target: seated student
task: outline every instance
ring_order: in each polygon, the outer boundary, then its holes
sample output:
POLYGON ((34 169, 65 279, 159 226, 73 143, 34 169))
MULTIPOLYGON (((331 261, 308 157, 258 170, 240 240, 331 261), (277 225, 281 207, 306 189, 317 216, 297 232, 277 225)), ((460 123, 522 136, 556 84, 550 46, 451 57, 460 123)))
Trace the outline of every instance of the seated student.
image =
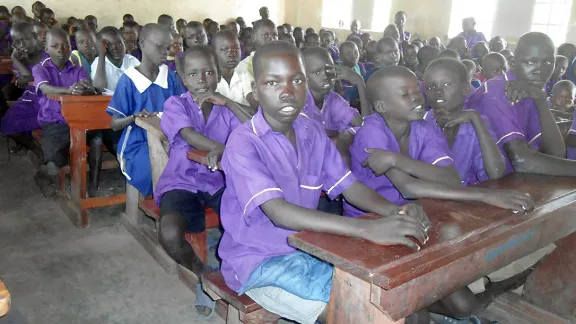
POLYGON ((80 66, 86 71, 87 75, 91 75, 91 67, 94 62, 97 55, 98 54, 95 43, 96 36, 92 30, 88 28, 80 28, 76 34, 76 38, 77 50, 72 51, 70 59, 72 63, 76 66, 80 66))
POLYGON ((304 35, 303 31, 301 27, 295 27, 294 30, 293 35, 296 41, 296 46, 299 48, 301 48, 304 42, 304 35))
MULTIPOLYGON (((239 38, 239 34, 240 30, 239 24, 235 21, 231 21, 227 23, 227 29, 231 30, 235 35, 238 39, 239 38)), ((290 34, 291 36, 291 33, 290 34)))
POLYGON ((251 54, 239 63, 235 70, 244 85, 243 95, 250 104, 251 108, 256 108, 259 106, 258 102, 254 98, 252 91, 252 82, 254 81, 253 66, 252 62, 255 54, 259 48, 266 44, 277 40, 277 31, 273 22, 267 19, 263 19, 255 22, 252 37, 255 49, 251 54))
MULTIPOLYGON (((363 64, 359 63, 360 56, 358 47, 355 43, 350 41, 345 41, 340 46, 340 57, 341 61, 337 62, 338 65, 344 66, 351 69, 355 72, 360 76, 366 74, 363 64)), ((343 80, 342 85, 343 89, 345 90, 355 86, 347 80, 343 80)))
POLYGON ((420 208, 414 205, 406 206, 405 211, 393 205, 356 180, 344 163, 337 150, 318 123, 299 114, 306 101, 307 85, 304 66, 299 49, 286 43, 276 42, 259 47, 254 59, 255 88, 254 93, 261 105, 256 115, 249 121, 236 128, 229 137, 221 163, 225 174, 226 186, 221 203, 221 222, 225 230, 219 248, 219 255, 222 259, 222 273, 228 287, 240 294, 246 294, 266 309, 283 317, 300 323, 313 324, 325 310, 331 290, 332 267, 305 253, 298 251, 288 244, 287 238, 297 231, 306 230, 358 237, 383 245, 402 244, 418 250, 417 244, 405 236, 413 236, 421 244, 427 239, 426 228, 429 222, 420 208), (329 214, 316 210, 322 189, 333 199, 342 193, 348 201, 366 210, 385 216, 374 220, 352 219, 329 214), (278 93, 287 93, 286 97, 278 97, 278 93), (405 212, 409 217, 397 217, 405 212))
POLYGON ((362 42, 362 48, 365 49, 367 44, 371 41, 372 41, 372 35, 370 33, 366 32, 362 34, 360 38, 362 42))
POLYGON ((39 21, 45 24, 50 28, 54 27, 57 23, 54 13, 50 8, 45 8, 40 11, 40 17, 39 21))
POLYGON ((312 33, 316 33, 316 30, 314 28, 310 27, 305 30, 305 35, 312 33))
POLYGON ((46 47, 46 34, 48 30, 48 26, 45 24, 41 22, 34 22, 32 25, 33 32, 35 36, 38 40, 38 47, 43 51, 46 47))
POLYGON ((333 36, 329 31, 324 31, 326 32, 321 33, 320 38, 321 46, 329 51, 330 54, 333 60, 334 61, 338 61, 340 53, 339 49, 335 46, 334 47, 334 42, 335 40, 333 36))
POLYGON ((41 1, 37 1, 33 3, 32 6, 33 17, 35 21, 40 21, 40 11, 46 7, 41 1))
POLYGON ((375 63, 377 52, 377 46, 378 42, 374 40, 370 40, 366 45, 365 50, 365 58, 364 67, 366 71, 370 71, 375 67, 375 63))
POLYGON ((76 34, 80 28, 87 28, 86 24, 85 24, 84 20, 80 19, 76 19, 76 20, 72 22, 69 26, 69 28, 64 30, 67 30, 69 34, 71 43, 71 48, 73 51, 77 49, 76 34))
MULTIPOLYGON (((557 122, 569 120, 573 120, 574 105, 574 101, 576 94, 576 87, 572 81, 568 80, 561 80, 555 84, 552 90, 552 93, 549 99, 550 103, 551 110, 553 114, 556 121, 557 122)), ((574 159, 570 157, 570 151, 567 155, 569 159, 574 159)))
POLYGON ((32 29, 32 24, 24 23, 13 24, 10 33, 14 50, 11 57, 13 62, 16 80, 12 86, 22 89, 20 95, 3 117, 1 121, 1 130, 3 135, 11 138, 17 144, 9 150, 14 153, 19 151, 23 148, 30 150, 41 160, 42 158, 42 153, 41 149, 27 133, 40 128, 37 117, 40 108, 37 95, 33 86, 29 86, 28 83, 34 80, 32 74, 32 67, 48 57, 47 53, 38 49, 38 41, 33 34, 32 29))
POLYGON ((142 56, 141 50, 139 49, 138 44, 139 31, 139 27, 137 23, 133 21, 128 21, 123 24, 121 34, 122 32, 122 37, 125 43, 126 49, 126 53, 130 54, 139 60, 141 60, 142 56))
POLYGON ((187 24, 188 22, 184 19, 181 18, 176 21, 176 32, 180 35, 182 36, 183 34, 184 28, 187 24))
POLYGON ((352 42, 355 43, 358 49, 359 53, 360 56, 359 61, 360 62, 364 61, 364 46, 362 40, 359 38, 361 37, 353 36, 349 36, 347 40, 352 42))
POLYGON ((425 72, 426 69, 430 62, 439 57, 440 51, 438 48, 431 46, 424 46, 423 48, 419 50, 417 55, 419 75, 422 76, 425 72))
POLYGON ((137 67, 127 69, 119 80, 114 94, 107 109, 107 113, 112 116, 111 128, 115 131, 124 130, 119 142, 118 157, 122 172, 126 178, 128 183, 135 187, 144 196, 152 194, 152 181, 146 131, 135 124, 136 117, 145 116, 163 111, 163 105, 167 98, 184 93, 184 89, 176 74, 167 67, 164 63, 168 54, 168 49, 172 43, 170 31, 166 27, 155 24, 148 24, 143 28, 139 42, 143 54, 142 63, 137 67))
POLYGON ((253 32, 253 28, 251 27, 248 27, 241 29, 239 37, 240 42, 241 46, 241 58, 242 60, 251 54, 254 50, 254 44, 252 36, 253 32))
POLYGON ((158 24, 164 26, 172 32, 175 32, 176 30, 173 17, 169 15, 165 14, 162 14, 158 17, 157 22, 158 24))
POLYGON ((305 35, 303 48, 316 47, 320 47, 320 38, 318 34, 314 33, 309 33, 305 35))
POLYGON ((209 24, 209 23, 213 21, 211 18, 205 18, 202 23, 204 27, 204 29, 207 29, 209 24))
POLYGON ((217 21, 213 21, 209 23, 207 28, 206 29, 208 36, 208 44, 211 44, 211 41, 214 35, 219 31, 220 31, 220 26, 217 21))
POLYGON ((288 33, 287 32, 284 26, 282 25, 278 25, 277 27, 277 31, 280 38, 281 35, 288 33))
POLYGON ((428 45, 432 47, 436 48, 440 50, 444 50, 444 47, 439 37, 431 37, 428 42, 428 45))
POLYGON ((294 38, 291 34, 287 33, 280 35, 279 36, 278 40, 281 41, 287 42, 295 46, 296 46, 296 42, 294 38))
POLYGON ((401 41, 404 42, 404 41, 409 42, 411 37, 411 33, 407 31, 405 31, 404 27, 407 20, 407 16, 406 12, 402 11, 398 11, 395 15, 395 24, 397 27, 400 33, 401 37, 401 41))
POLYGON ((347 38, 351 36, 354 36, 361 37, 362 33, 360 30, 361 30, 361 24, 360 20, 356 19, 354 19, 351 24, 350 29, 351 33, 347 38))
MULTIPOLYGON (((206 45, 198 45, 187 50, 184 59, 184 83, 189 92, 179 96, 172 96, 165 103, 160 125, 168 139, 170 147, 168 163, 159 179, 154 195, 161 214, 158 237, 162 247, 175 261, 199 275, 203 272, 204 266, 191 247, 184 239, 185 232, 200 233, 206 230, 205 217, 205 206, 211 207, 219 214, 221 197, 224 190, 224 174, 216 169, 224 151, 226 141, 233 129, 251 117, 240 110, 234 102, 215 92, 220 76, 218 72, 217 59, 213 50, 206 45), (205 166, 187 159, 187 152, 192 149, 197 149, 209 151, 207 158, 209 166, 205 166)), ((197 284, 197 305, 199 315, 209 315, 215 304, 202 292, 201 284, 197 284)))
MULTIPOLYGON (((184 50, 192 47, 198 45, 205 45, 209 44, 206 30, 203 24, 198 21, 191 21, 185 26, 183 40, 184 44, 184 50)), ((176 55, 175 58, 176 72, 177 70, 178 75, 183 75, 183 55, 176 55)))
MULTIPOLYGON (((550 109, 546 94, 543 90, 545 84, 553 72, 555 60, 554 46, 551 40, 547 35, 537 32, 531 32, 522 36, 518 41, 511 70, 502 76, 496 77, 486 82, 485 90, 480 99, 466 105, 466 109, 475 109, 488 118, 497 136, 499 145, 503 146, 507 159, 507 172, 511 171, 562 176, 576 176, 576 162, 565 160, 566 152, 566 147, 550 109)), ((569 147, 573 147, 575 136, 569 134, 567 141, 569 147)))
POLYGON ((476 62, 481 66, 482 58, 490 52, 489 46, 487 42, 482 41, 475 44, 472 50, 472 55, 476 62))
POLYGON ((487 41, 483 33, 475 30, 476 23, 475 18, 471 17, 462 20, 462 27, 463 31, 456 37, 462 37, 465 39, 467 46, 473 48, 477 42, 482 41, 486 42, 487 41))
POLYGON ((556 61, 555 65, 554 70, 548 82, 546 83, 545 88, 546 93, 550 96, 553 88, 556 83, 562 80, 568 68, 569 64, 568 59, 564 56, 560 55, 556 55, 556 61))
POLYGON ((511 63, 512 64, 514 60, 514 53, 511 51, 507 49, 504 50, 499 53, 502 54, 505 58, 507 61, 509 66, 512 67, 511 63))
POLYGON ((400 33, 396 25, 390 24, 385 28, 383 33, 383 37, 390 37, 394 39, 399 45, 400 47, 401 43, 401 38, 400 33))
POLYGON ((474 61, 469 59, 465 59, 461 61, 465 66, 467 68, 469 84, 473 87, 469 89, 469 93, 470 93, 477 88, 481 87, 481 81, 475 78, 475 74, 477 73, 478 69, 478 67, 474 61))
POLYGON ((490 40, 489 45, 490 52, 500 52, 504 50, 508 47, 508 43, 507 42, 504 38, 500 36, 495 36, 497 37, 494 37, 490 40))
POLYGON ((418 78, 421 79, 421 75, 419 75, 419 69, 418 64, 419 66, 418 57, 418 53, 420 49, 417 45, 413 44, 410 44, 404 47, 403 57, 404 65, 404 66, 408 68, 417 75, 418 78))
POLYGON ((472 58, 470 50, 470 48, 468 47, 466 38, 462 36, 458 36, 452 39, 451 39, 447 47, 447 49, 451 49, 455 51, 459 54, 461 60, 462 59, 470 59, 472 58))
POLYGON ((127 22, 131 22, 130 21, 134 22, 135 20, 132 14, 125 14, 122 19, 123 20, 123 24, 127 22))
POLYGON ((461 56, 460 55, 456 50, 452 49, 446 49, 438 54, 438 56, 439 58, 444 57, 452 58, 454 59, 461 60, 461 56))
POLYGON ((95 34, 98 30, 98 22, 97 18, 93 15, 87 15, 84 19, 84 21, 87 27, 93 31, 95 34))
MULTIPOLYGON (((74 66, 70 61, 70 43, 68 34, 57 26, 48 31, 46 38, 47 44, 46 49, 49 57, 33 67, 32 72, 38 96, 39 111, 37 118, 42 128, 42 139, 41 143, 44 160, 44 164, 35 176, 35 180, 44 195, 51 198, 56 192, 55 179, 58 175, 61 168, 67 164, 67 154, 70 144, 70 130, 61 113, 61 107, 59 102, 48 99, 47 95, 54 94, 88 95, 95 94, 95 90, 90 83, 90 78, 82 67, 74 66)), ((90 172, 89 181, 89 193, 93 193, 98 185, 98 177, 102 160, 102 139, 96 136, 90 136, 89 143, 90 147, 88 159, 90 172)))
MULTIPOLYGON (((473 201, 483 202, 492 205, 517 211, 531 210, 533 206, 532 199, 517 191, 476 188, 458 188, 462 181, 456 168, 447 142, 440 130, 433 124, 422 119, 426 112, 420 86, 414 74, 405 67, 390 67, 376 72, 367 82, 368 96, 376 113, 364 118, 364 124, 357 132, 350 150, 353 174, 362 182, 397 205, 407 203, 409 199, 428 198, 473 201)), ((362 215, 363 211, 345 202, 344 207, 344 216, 355 217, 362 215)), ((462 87, 460 91, 468 90, 462 87)))
POLYGON ((176 71, 176 67, 175 58, 178 55, 183 55, 183 42, 182 38, 179 33, 175 32, 171 33, 173 40, 173 42, 168 54, 167 60, 165 64, 173 71, 176 71))
POLYGON ((92 73, 91 76, 95 88, 102 92, 110 93, 114 92, 120 79, 126 70, 137 67, 141 62, 131 55, 126 53, 124 42, 118 29, 111 26, 106 26, 99 33, 99 37, 101 41, 97 43, 98 52, 98 59, 93 62, 91 69, 92 73))
POLYGON ((482 63, 482 68, 479 74, 477 74, 477 78, 482 82, 504 74, 507 72, 509 67, 506 58, 501 54, 497 52, 493 52, 488 54, 483 58, 482 63))

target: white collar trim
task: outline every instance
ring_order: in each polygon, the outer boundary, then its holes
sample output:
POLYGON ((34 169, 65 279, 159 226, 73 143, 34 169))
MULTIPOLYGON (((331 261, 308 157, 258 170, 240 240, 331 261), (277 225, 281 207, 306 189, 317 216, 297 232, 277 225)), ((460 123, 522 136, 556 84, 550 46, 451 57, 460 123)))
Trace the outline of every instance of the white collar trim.
POLYGON ((124 72, 133 82, 138 91, 141 93, 145 92, 152 84, 155 84, 165 89, 169 88, 168 87, 168 67, 164 64, 159 67, 159 72, 156 81, 152 82, 146 77, 138 71, 135 67, 131 67, 124 72))

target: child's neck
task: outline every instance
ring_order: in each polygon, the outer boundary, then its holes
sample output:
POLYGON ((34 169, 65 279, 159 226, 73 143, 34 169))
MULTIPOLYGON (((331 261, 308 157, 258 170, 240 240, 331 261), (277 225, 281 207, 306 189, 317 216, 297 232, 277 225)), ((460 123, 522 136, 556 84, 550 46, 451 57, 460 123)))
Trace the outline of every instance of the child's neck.
POLYGON ((145 58, 144 57, 141 63, 136 69, 143 75, 151 81, 155 81, 159 73, 159 66, 150 61, 145 58))
POLYGON ((385 122, 394 135, 398 142, 400 139, 404 138, 410 134, 411 126, 411 122, 413 121, 402 120, 398 120, 391 118, 385 118, 385 115, 381 115, 383 118, 385 122))
POLYGON ((311 91, 312 94, 315 102, 316 107, 317 107, 320 109, 322 109, 324 102, 324 100, 325 94, 318 92, 311 91))
POLYGON ((114 65, 119 68, 121 67, 123 63, 124 55, 119 59, 115 59, 108 55, 107 56, 108 60, 114 65))
POLYGON ((222 77, 230 84, 232 78, 234 74, 234 70, 236 69, 231 69, 225 68, 227 69, 221 69, 222 77))

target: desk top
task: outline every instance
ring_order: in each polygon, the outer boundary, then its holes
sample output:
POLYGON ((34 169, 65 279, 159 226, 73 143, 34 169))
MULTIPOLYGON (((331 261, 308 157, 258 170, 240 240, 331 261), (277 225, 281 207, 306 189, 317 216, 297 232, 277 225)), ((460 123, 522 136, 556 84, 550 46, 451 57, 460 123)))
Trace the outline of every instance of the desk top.
MULTIPOLYGON (((491 245, 498 239, 506 239, 554 216, 553 211, 576 201, 576 178, 543 176, 537 175, 514 173, 500 180, 487 181, 478 186, 499 189, 517 189, 530 194, 536 203, 536 209, 527 215, 515 215, 510 211, 480 203, 447 201, 430 199, 422 199, 417 202, 422 206, 433 223, 429 242, 418 252, 402 246, 380 246, 361 239, 307 231, 298 233, 290 237, 289 241, 293 246, 333 264, 341 269, 387 290, 391 289, 491 245)), ((364 217, 377 217, 374 215, 367 215, 364 217)))
POLYGON ((66 95, 48 95, 47 97, 52 100, 62 102, 108 102, 110 101, 112 97, 111 96, 101 95, 82 96, 66 95))

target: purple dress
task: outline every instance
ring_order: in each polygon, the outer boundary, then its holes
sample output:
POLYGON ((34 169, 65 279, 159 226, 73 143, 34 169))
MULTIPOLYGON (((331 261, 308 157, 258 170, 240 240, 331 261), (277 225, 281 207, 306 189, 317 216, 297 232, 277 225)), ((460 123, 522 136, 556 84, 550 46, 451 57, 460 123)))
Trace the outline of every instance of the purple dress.
MULTIPOLYGON (((22 96, 15 102, 2 119, 1 124, 1 130, 4 135, 10 135, 27 132, 40 128, 40 125, 38 121, 38 115, 40 107, 39 103, 39 99, 34 86, 26 85, 22 96)), ((45 51, 41 51, 41 62, 49 58, 45 51)), ((15 77, 17 78, 21 75, 14 65, 15 77)), ((27 68, 32 72, 33 65, 27 65, 27 68)))
POLYGON ((466 39, 468 48, 472 49, 478 42, 482 41, 486 42, 487 41, 483 33, 475 31, 469 33, 463 32, 462 32, 457 36, 461 36, 466 39))
POLYGON ((164 63, 168 66, 168 68, 171 70, 176 72, 176 67, 175 60, 168 60, 164 63))
POLYGON ((350 106, 350 104, 336 92, 332 91, 324 97, 324 103, 322 109, 318 109, 311 91, 308 90, 307 101, 301 113, 305 116, 320 123, 324 129, 341 132, 352 128, 351 121, 359 114, 358 110, 350 106))

